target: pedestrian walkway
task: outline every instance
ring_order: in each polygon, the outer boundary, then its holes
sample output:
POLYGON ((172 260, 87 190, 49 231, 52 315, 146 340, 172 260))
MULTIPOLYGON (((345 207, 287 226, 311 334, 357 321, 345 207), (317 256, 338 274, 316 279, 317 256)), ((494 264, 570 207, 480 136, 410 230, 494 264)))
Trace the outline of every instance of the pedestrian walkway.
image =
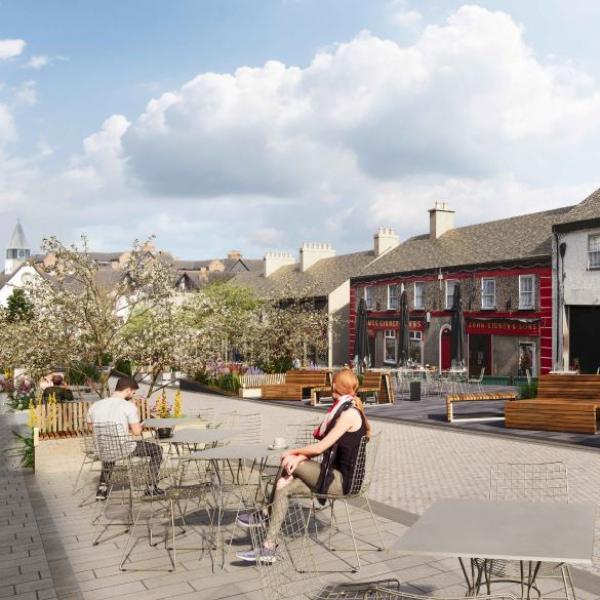
POLYGON ((15 445, 10 418, 0 404, 0 598, 10 599, 17 598, 24 600, 52 600, 58 598, 45 552, 39 525, 29 494, 25 478, 33 478, 31 474, 24 475, 19 467, 19 460, 6 454, 5 450, 15 445))

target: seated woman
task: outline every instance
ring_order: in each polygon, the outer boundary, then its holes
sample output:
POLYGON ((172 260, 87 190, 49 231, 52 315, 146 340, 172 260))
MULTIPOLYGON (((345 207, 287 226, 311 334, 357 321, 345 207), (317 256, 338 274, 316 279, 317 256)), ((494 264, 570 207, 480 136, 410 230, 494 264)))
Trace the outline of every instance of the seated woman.
POLYGON ((51 378, 52 385, 46 387, 43 391, 42 402, 47 403, 52 393, 58 402, 69 402, 74 400, 73 393, 68 387, 61 373, 54 373, 51 378))
MULTIPOLYGON (((334 402, 325 419, 312 435, 319 441, 306 447, 288 450, 282 454, 280 476, 276 482, 271 507, 271 514, 268 518, 267 533, 264 548, 260 551, 241 552, 236 555, 239 560, 271 562, 277 559, 275 540, 284 520, 288 507, 290 495, 307 495, 313 492, 325 494, 342 495, 349 492, 362 437, 370 435, 370 426, 366 418, 362 401, 356 395, 359 385, 356 375, 350 369, 344 369, 336 374, 333 381, 333 394, 334 402), (324 455, 321 463, 310 459, 320 455, 324 455)), ((238 524, 246 528, 264 525, 263 519, 257 520, 256 513, 245 513, 238 516, 238 524)))

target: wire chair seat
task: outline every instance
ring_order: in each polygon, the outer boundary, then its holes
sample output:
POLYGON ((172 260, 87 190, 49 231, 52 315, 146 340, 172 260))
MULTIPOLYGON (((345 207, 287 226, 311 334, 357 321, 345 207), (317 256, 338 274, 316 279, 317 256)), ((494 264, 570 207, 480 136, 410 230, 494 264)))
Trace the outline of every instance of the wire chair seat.
MULTIPOLYGON (((546 462, 544 463, 498 463, 491 466, 490 474, 489 498, 492 500, 538 502, 550 502, 569 503, 569 491, 567 466, 561 462, 546 462)), ((490 594, 492 582, 523 582, 527 579, 546 578, 558 579, 562 581, 566 599, 575 598, 575 593, 568 565, 558 562, 523 562, 497 559, 489 560, 479 558, 472 561, 482 571, 488 592, 490 594)), ((535 582, 531 587, 539 594, 539 590, 535 582)), ((523 596, 526 588, 522 588, 523 596)))

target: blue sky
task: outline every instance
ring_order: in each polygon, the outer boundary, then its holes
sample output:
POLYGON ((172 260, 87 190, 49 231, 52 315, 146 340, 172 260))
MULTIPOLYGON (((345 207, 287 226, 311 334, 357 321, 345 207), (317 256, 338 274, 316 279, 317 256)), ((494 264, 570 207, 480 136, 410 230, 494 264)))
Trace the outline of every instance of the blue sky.
POLYGON ((578 202, 600 184, 598 173, 600 110, 600 43, 595 28, 600 16, 600 3, 590 0, 489 1, 470 5, 453 1, 276 0, 266 1, 193 0, 61 1, 0 0, 0 239, 6 239, 19 215, 33 246, 50 233, 69 241, 86 232, 99 250, 124 248, 133 238, 156 234, 158 244, 183 257, 209 257, 237 248, 256 258, 269 248, 296 249, 302 241, 331 241, 339 252, 367 248, 378 225, 393 225, 402 236, 420 233, 426 226, 426 209, 437 199, 456 207, 459 224, 578 202), (4 51, 1 41, 24 40, 24 48, 4 51))

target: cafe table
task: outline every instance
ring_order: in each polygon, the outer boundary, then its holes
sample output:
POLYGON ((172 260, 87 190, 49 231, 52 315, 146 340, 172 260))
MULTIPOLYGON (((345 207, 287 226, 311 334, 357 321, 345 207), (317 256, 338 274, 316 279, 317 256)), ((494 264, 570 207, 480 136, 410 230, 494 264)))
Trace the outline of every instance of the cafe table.
POLYGON ((199 422, 206 423, 203 420, 196 417, 169 417, 167 418, 151 418, 145 419, 142 423, 143 426, 151 428, 170 428, 187 424, 191 422, 199 422))
POLYGON ((257 469, 260 482, 260 473, 269 458, 281 455, 282 449, 273 450, 262 444, 260 445, 226 445, 192 452, 186 456, 186 460, 200 460, 209 461, 215 476, 215 481, 217 512, 217 544, 221 546, 223 552, 222 559, 222 564, 224 568, 226 555, 225 546, 222 540, 222 524, 225 507, 225 501, 228 493, 234 493, 238 500, 233 521, 233 528, 228 546, 230 551, 235 533, 237 516, 245 505, 246 493, 251 486, 251 475, 257 469), (225 474, 228 470, 231 475, 231 482, 226 481, 225 474), (232 466, 233 461, 238 463, 236 475, 232 466), (251 466, 247 468, 248 462, 251 466))
POLYGON ((405 534, 392 547, 402 553, 438 557, 455 557, 459 559, 468 589, 468 593, 477 594, 481 583, 482 569, 475 575, 473 560, 470 577, 463 563, 464 559, 482 559, 485 569, 491 560, 515 561, 528 564, 527 568, 521 569, 523 597, 529 597, 532 589, 536 589, 536 578, 542 562, 588 566, 592 564, 595 518, 595 506, 587 504, 548 503, 513 501, 495 501, 475 499, 440 499, 433 504, 405 534))

